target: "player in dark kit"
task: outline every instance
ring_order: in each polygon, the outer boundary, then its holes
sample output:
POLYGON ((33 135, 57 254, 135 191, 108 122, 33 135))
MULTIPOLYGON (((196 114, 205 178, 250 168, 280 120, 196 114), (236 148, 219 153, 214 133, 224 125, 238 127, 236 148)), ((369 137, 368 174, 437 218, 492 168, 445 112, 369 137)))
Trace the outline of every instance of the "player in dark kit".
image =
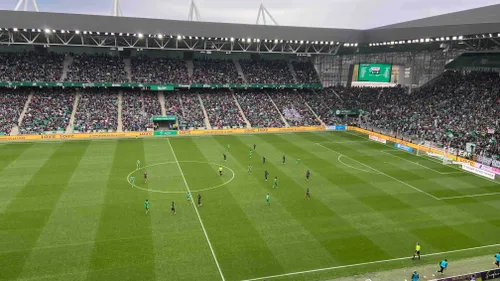
POLYGON ((171 215, 175 215, 176 213, 175 206, 174 202, 172 202, 171 209, 171 215))
POLYGON ((267 183, 269 173, 267 172, 269 171, 265 170, 265 180, 267 183))
POLYGON ((310 191, 309 186, 306 190, 306 199, 310 199, 310 191))
POLYGON ((306 175, 306 179, 309 180, 310 176, 310 172, 311 171, 307 170, 306 175))
POLYGON ((262 160, 263 164, 266 164, 266 160, 267 161, 265 156, 263 156, 262 160))
POLYGON ((285 155, 283 155, 282 160, 282 164, 285 164, 286 163, 286 159, 285 155))
POLYGON ((226 154, 223 154, 223 158, 225 162, 227 158, 226 154))
POLYGON ((256 149, 256 144, 254 144, 253 146, 254 152, 256 149))
POLYGON ((146 173, 144 173, 144 182, 147 183, 148 179, 148 174, 146 173))
POLYGON ((202 206, 201 199, 201 194, 198 194, 197 198, 198 200, 198 206, 202 206))

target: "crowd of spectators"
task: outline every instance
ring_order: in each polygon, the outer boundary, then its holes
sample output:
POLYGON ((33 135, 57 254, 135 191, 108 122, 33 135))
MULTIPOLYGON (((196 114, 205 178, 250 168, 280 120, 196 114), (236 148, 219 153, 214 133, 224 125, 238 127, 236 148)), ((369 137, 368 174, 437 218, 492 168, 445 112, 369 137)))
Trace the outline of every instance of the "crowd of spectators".
POLYGON ((78 106, 75 114, 73 130, 81 132, 107 132, 116 131, 118 126, 118 120, 117 101, 118 103, 117 91, 98 88, 84 89, 79 95, 78 106))
POLYGON ((343 120, 341 116, 337 116, 336 111, 339 109, 344 109, 342 101, 336 94, 332 88, 326 88, 322 89, 316 89, 318 90, 304 92, 302 95, 304 99, 310 106, 313 110, 320 118, 326 125, 341 125, 345 124, 345 120, 343 120))
POLYGON ((0 135, 9 135, 13 127, 17 125, 18 120, 26 102, 29 94, 29 92, 25 90, 20 90, 2 89, 0 92, 0 135))
POLYGON ((61 80, 63 69, 63 64, 65 56, 62 54, 50 53, 44 54, 33 52, 23 52, 21 53, 0 53, 0 81, 31 82, 58 82, 61 80))
POLYGON ((44 88, 35 91, 29 105, 25 116, 19 130, 20 134, 40 134, 46 132, 52 132, 56 131, 60 132, 64 132, 69 123, 73 109, 75 94, 74 92, 62 89, 50 88, 44 88))
POLYGON ((82 54, 73 56, 73 61, 68 70, 66 81, 74 82, 97 83, 102 83, 106 82, 111 83, 124 83, 128 82, 127 74, 125 68, 125 63, 121 57, 101 54, 90 55, 86 54, 82 54))
POLYGON ((214 92, 212 92, 201 94, 203 104, 207 113, 208 118, 212 128, 237 127, 245 127, 245 122, 237 106, 234 98, 231 92, 225 91, 217 90, 214 92))
POLYGON ((164 84, 189 84, 189 79, 187 65, 186 61, 179 59, 164 58, 160 57, 140 56, 133 56, 131 59, 131 66, 132 82, 139 83, 164 84))
POLYGON ((292 64, 295 70, 297 83, 302 84, 306 84, 321 83, 318 74, 315 69, 312 63, 308 61, 293 61, 292 64))
POLYGON ((197 93, 195 92, 179 92, 182 112, 182 114, 179 119, 180 119, 180 127, 186 129, 194 129, 202 127, 206 127, 205 124, 205 119, 202 107, 197 93))
POLYGON ((409 136, 416 139, 424 140, 465 150, 466 142, 476 143, 478 150, 487 155, 500 155, 500 148, 497 142, 500 137, 499 127, 500 113, 500 76, 496 73, 488 73, 472 72, 468 73, 454 72, 447 72, 431 84, 423 87, 409 95, 397 95, 382 93, 376 103, 366 105, 370 112, 367 118, 367 122, 374 127, 383 129, 397 135, 409 136))
POLYGON ((252 127, 262 128, 277 127, 284 127, 284 124, 279 113, 266 92, 262 91, 252 91, 254 92, 241 91, 243 92, 235 93, 235 95, 247 119, 250 123, 252 127))
POLYGON ((162 115, 160 102, 157 93, 147 92, 137 90, 139 91, 129 91, 123 94, 122 105, 122 121, 123 131, 145 131, 149 128, 153 128, 152 116, 162 115))
POLYGON ((316 126, 321 124, 314 115, 312 111, 308 108, 306 104, 300 95, 300 91, 290 90, 277 90, 270 93, 270 95, 273 100, 290 126, 316 126))
POLYGON ((243 82, 242 78, 238 74, 235 64, 232 60, 204 59, 194 59, 193 62, 193 74, 191 78, 191 84, 242 84, 243 82))
POLYGON ((262 60, 258 61, 250 60, 240 60, 239 62, 242 68, 242 70, 248 83, 253 84, 293 84, 295 83, 291 72, 286 61, 280 60, 262 60))

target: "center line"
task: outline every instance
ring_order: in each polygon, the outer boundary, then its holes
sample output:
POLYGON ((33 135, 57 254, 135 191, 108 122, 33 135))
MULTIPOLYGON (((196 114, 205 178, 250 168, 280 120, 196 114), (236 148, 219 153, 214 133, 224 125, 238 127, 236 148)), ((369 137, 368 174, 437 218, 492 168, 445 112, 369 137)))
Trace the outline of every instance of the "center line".
MULTIPOLYGON (((225 279, 216 256, 209 238, 198 210, 195 203, 193 201, 193 204, 192 204, 194 208, 201 226, 204 234, 207 241, 213 257, 219 272, 220 276, 223 281, 225 281, 225 279)), ((172 152, 175 162, 177 165, 184 182, 186 188, 189 193, 191 194, 191 192, 187 182, 185 176, 179 163, 174 150, 170 142, 169 138, 167 138, 167 141, 172 152)))

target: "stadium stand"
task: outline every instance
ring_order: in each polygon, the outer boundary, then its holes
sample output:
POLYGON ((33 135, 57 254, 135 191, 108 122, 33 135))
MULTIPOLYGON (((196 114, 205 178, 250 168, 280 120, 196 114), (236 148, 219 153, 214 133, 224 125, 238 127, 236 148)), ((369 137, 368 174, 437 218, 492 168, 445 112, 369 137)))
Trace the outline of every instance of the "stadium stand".
POLYGON ((340 125, 345 123, 336 115, 335 111, 338 109, 343 109, 342 100, 334 94, 333 88, 324 88, 319 90, 304 92, 302 96, 304 99, 325 124, 330 125, 340 125))
POLYGON ((180 100, 182 104, 182 114, 180 119, 181 127, 188 129, 205 128, 205 121, 204 123, 205 118, 203 112, 197 93, 189 92, 180 92, 180 100))
POLYGON ((81 55, 74 55, 73 62, 69 67, 66 79, 66 81, 77 82, 100 82, 123 83, 128 82, 128 80, 123 59, 119 57, 107 55, 93 55, 83 54, 81 55))
POLYGON ((122 117, 123 131, 145 131, 149 128, 153 128, 152 116, 161 115, 161 107, 157 93, 146 92, 137 90, 139 91, 128 91, 123 94, 122 107, 122 117))
POLYGON ((191 78, 191 83, 194 84, 241 84, 242 80, 239 76, 235 65, 233 61, 228 60, 206 59, 197 59, 193 61, 193 75, 191 78))
POLYGON ((293 84, 294 80, 292 75, 289 69, 286 61, 278 60, 262 60, 258 61, 246 60, 241 60, 239 61, 246 79, 248 83, 253 84, 293 84))
POLYGON ((254 91, 250 92, 246 91, 241 91, 235 94, 239 104, 250 123, 252 127, 264 128, 277 127, 283 127, 285 125, 281 119, 280 115, 271 101, 268 95, 265 91, 254 91))
POLYGON ((321 125, 310 110, 305 104, 303 99, 301 97, 299 91, 289 90, 275 90, 270 95, 273 100, 290 126, 314 126, 321 125))
POLYGON ((189 84, 189 79, 186 61, 179 59, 174 59, 158 57, 151 57, 142 55, 140 56, 135 56, 131 57, 132 82, 140 83, 165 84, 189 84))
POLYGON ((21 134, 40 134, 46 132, 52 132, 56 131, 61 132, 65 131, 70 119, 74 102, 74 92, 62 89, 50 88, 44 88, 35 91, 27 110, 26 114, 19 130, 21 134))
POLYGON ((201 95, 205 109, 206 109, 210 124, 211 124, 212 128, 237 127, 245 127, 245 122, 243 118, 240 113, 232 94, 228 91, 217 90, 216 92, 205 93, 201 95))
POLYGON ((118 126, 117 99, 117 90, 110 90, 95 88, 91 89, 86 89, 81 92, 79 97, 78 106, 76 111, 73 129, 79 132, 105 132, 116 131, 118 126))
POLYGON ((9 135, 13 127, 17 125, 18 120, 29 95, 29 91, 26 89, 17 90, 5 89, 0 89, 0 135, 9 135))
POLYGON ((307 61, 293 61, 292 64, 295 70, 297 83, 301 84, 312 83, 321 83, 318 75, 312 63, 307 61))
POLYGON ((61 80, 63 68, 64 55, 60 54, 50 53, 44 55, 33 52, 23 52, 21 53, 0 53, 0 81, 10 81, 23 82, 27 81, 32 82, 56 82, 61 80))

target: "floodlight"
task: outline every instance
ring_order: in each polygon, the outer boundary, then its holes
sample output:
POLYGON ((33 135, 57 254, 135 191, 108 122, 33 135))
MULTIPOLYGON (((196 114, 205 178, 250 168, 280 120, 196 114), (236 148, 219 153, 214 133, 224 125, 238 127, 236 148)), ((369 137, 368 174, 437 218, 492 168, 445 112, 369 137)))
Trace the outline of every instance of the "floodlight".
POLYGON ((426 39, 420 39, 420 41, 422 44, 425 40, 426 39))
POLYGON ((181 40, 182 38, 181 34, 180 36, 179 34, 177 37, 177 40, 181 40))
POLYGON ((113 36, 116 34, 114 33, 109 34, 112 36, 113 36))
POLYGON ((88 31, 83 31, 83 35, 84 33, 86 36, 87 32, 88 31))
POLYGON ((45 33, 49 34, 50 33, 51 33, 50 29, 45 29, 45 31, 44 29, 45 33))
POLYGON ((192 36, 189 36, 189 39, 192 39, 192 36))
POLYGON ((203 40, 205 40, 205 38, 203 37, 200 38, 203 40))
POLYGON ((332 41, 331 40, 330 45, 334 45, 334 41, 332 41))
MULTIPOLYGON (((35 32, 37 30, 33 29, 32 28, 31 32, 35 32)), ((0 28, 0 30, 1 30, 1 29, 0 28)))
POLYGON ((278 44, 278 39, 275 39, 274 42, 276 44, 278 44))
POLYGON ((431 39, 427 38, 426 37, 425 42, 429 42, 430 40, 431 39))
POLYGON ((247 38, 247 42, 250 43, 251 43, 251 38, 247 38))
MULTIPOLYGON (((230 39, 231 42, 234 42, 235 39, 232 37, 230 39)), ((266 41, 267 41, 267 40, 266 39, 266 41)))
POLYGON ((195 40, 198 40, 198 38, 199 37, 195 36, 195 40))
POLYGON ((355 43, 354 46, 357 47, 358 47, 358 43, 355 43))
POLYGON ((161 34, 159 34, 157 35, 159 39, 163 39, 163 35, 161 34))
POLYGON ((16 32, 18 31, 18 28, 13 28, 13 31, 16 32))
POLYGON ((449 39, 450 41, 450 37, 446 37, 447 42, 449 39))
POLYGON ((77 30, 76 29, 75 34, 80 34, 80 32, 81 31, 77 30))
POLYGON ((261 40, 259 39, 257 39, 257 41, 259 44, 261 40))
MULTIPOLYGON (((463 40, 464 37, 463 36, 459 36, 458 38, 459 40, 463 40)), ((500 33, 497 35, 500 36, 500 33)))
POLYGON ((457 40, 459 38, 457 36, 453 36, 452 39, 453 40, 457 40))
POLYGON ((22 30, 25 32, 27 32, 27 29, 22 30))
POLYGON ((283 43, 283 40, 280 40, 280 43, 283 43))

